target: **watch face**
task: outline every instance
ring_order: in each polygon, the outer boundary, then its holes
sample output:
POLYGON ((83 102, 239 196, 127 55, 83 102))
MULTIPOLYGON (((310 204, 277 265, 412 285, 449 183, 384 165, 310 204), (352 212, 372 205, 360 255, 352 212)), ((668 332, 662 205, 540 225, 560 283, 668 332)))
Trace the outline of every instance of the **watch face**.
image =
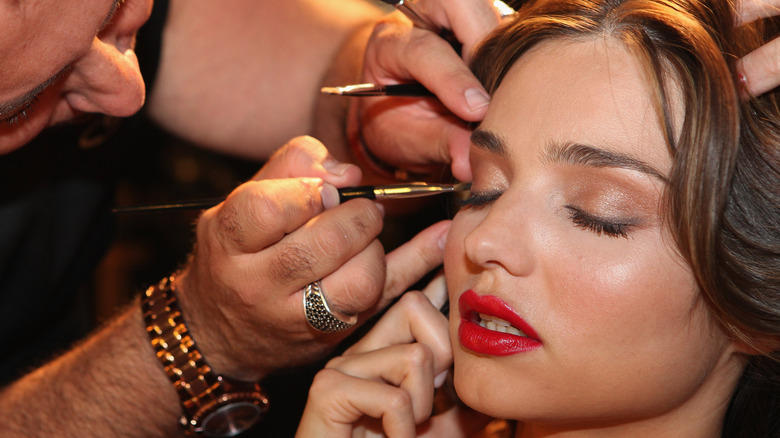
POLYGON ((251 427, 261 418, 264 413, 264 409, 250 401, 238 401, 223 406, 216 410, 205 418, 202 425, 202 431, 204 435, 211 437, 231 437, 245 431, 251 427))

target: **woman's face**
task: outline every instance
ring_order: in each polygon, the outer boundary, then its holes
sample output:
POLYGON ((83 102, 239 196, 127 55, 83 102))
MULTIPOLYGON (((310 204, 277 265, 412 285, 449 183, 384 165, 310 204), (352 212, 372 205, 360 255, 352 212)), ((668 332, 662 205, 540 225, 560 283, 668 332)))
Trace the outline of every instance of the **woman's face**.
POLYGON ((84 113, 103 113, 116 116, 127 116, 137 111, 144 102, 145 91, 134 50, 136 32, 151 14, 152 0, 17 0, 0 0, 0 70, 2 77, 0 84, 0 153, 6 153, 27 143, 46 127, 68 121, 84 113))
POLYGON ((721 412, 741 369, 729 341, 698 298, 696 282, 664 229, 661 199, 671 162, 648 85, 638 60, 616 41, 602 38, 572 42, 550 41, 534 47, 512 67, 495 94, 486 117, 471 139, 471 164, 474 177, 471 198, 454 219, 447 243, 445 262, 452 309, 450 328, 454 349, 456 388, 460 397, 474 409, 500 418, 521 419, 547 426, 583 427, 669 417, 693 407, 697 419, 702 412, 721 412), (503 321, 487 322, 496 317, 513 325, 502 334, 503 321))

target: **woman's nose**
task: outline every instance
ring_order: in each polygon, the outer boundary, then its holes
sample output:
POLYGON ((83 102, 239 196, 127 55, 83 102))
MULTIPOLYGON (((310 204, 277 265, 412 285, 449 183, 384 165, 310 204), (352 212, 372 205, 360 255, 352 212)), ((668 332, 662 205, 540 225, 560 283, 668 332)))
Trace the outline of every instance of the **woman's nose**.
POLYGON ((484 269, 500 268, 515 276, 527 276, 534 270, 533 230, 528 220, 522 217, 522 209, 518 206, 508 206, 508 202, 497 201, 477 225, 466 235, 464 243, 466 256, 469 261, 484 269))

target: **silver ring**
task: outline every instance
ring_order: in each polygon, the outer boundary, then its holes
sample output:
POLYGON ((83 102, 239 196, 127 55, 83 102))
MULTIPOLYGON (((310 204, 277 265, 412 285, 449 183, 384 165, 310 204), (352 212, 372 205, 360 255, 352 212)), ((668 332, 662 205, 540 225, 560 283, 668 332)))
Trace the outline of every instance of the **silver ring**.
POLYGON ((353 315, 345 319, 340 318, 332 312, 323 294, 319 281, 315 281, 307 285, 303 291, 303 302, 306 319, 313 328, 319 331, 327 333, 333 333, 347 330, 354 326, 357 321, 357 315, 353 315))

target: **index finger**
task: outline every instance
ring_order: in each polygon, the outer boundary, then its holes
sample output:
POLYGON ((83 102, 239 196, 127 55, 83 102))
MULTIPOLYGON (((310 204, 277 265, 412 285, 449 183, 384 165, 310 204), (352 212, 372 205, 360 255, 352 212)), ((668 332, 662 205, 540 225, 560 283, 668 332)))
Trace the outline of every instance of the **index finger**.
POLYGON ((218 242, 222 248, 232 254, 251 253, 259 251, 276 242, 323 211, 324 207, 319 193, 324 189, 322 179, 312 178, 291 178, 287 179, 252 181, 243 184, 233 191, 223 203, 204 212, 198 224, 199 229, 204 227, 209 231, 203 235, 218 242))
POLYGON ((774 88, 780 85, 780 37, 746 55, 738 61, 737 68, 743 78, 745 89, 749 95, 757 96, 774 88))
POLYGON ((489 98, 485 90, 460 57, 447 42, 431 32, 415 28, 398 14, 392 14, 376 24, 366 52, 365 69, 364 74, 366 82, 389 84, 414 80, 418 81, 435 94, 446 107, 461 119, 469 121, 478 121, 482 119, 489 103, 489 98))
POLYGON ((493 0, 455 0, 439 1, 425 0, 423 5, 426 11, 433 19, 438 24, 452 31, 463 46, 462 58, 468 63, 472 56, 474 47, 501 22, 501 14, 493 0))
MULTIPOLYGON (((379 321, 362 339, 347 350, 344 355, 357 354, 376 350, 394 345, 418 342, 427 345, 433 353, 435 374, 440 373, 448 368, 452 357, 452 351, 449 336, 447 319, 431 302, 427 296, 420 292, 407 292, 379 321)), ((437 293, 441 293, 440 283, 436 283, 437 293)))
POLYGON ((339 187, 346 185, 355 185, 359 183, 362 177, 362 172, 357 166, 339 162, 332 157, 325 146, 318 140, 312 137, 303 135, 292 139, 286 144, 275 152, 264 166, 254 175, 253 180, 290 178, 299 177, 310 177, 321 178, 326 182, 339 187))
POLYGON ((737 18, 737 25, 748 23, 760 18, 780 15, 780 1, 776 0, 738 0, 736 4, 737 18))

